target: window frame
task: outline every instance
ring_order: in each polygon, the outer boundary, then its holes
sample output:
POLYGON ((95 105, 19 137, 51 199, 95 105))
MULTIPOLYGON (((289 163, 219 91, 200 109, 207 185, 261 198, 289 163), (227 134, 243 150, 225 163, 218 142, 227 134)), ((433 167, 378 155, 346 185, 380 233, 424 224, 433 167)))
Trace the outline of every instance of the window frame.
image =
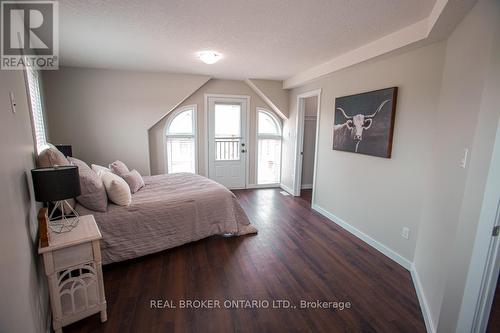
POLYGON ((255 171, 255 178, 257 185, 268 185, 270 186, 275 185, 279 185, 281 182, 282 162, 283 156, 282 152, 283 144, 283 125, 281 119, 273 112, 265 108, 257 107, 256 110, 256 149, 255 162, 256 166, 255 171), (259 139, 272 139, 280 141, 280 166, 279 171, 278 182, 274 183, 260 183, 258 175, 259 165, 259 139), (259 133, 259 115, 261 112, 267 115, 273 119, 277 125, 279 132, 278 134, 268 134, 270 133, 262 134, 259 133))
POLYGON ((30 112, 30 119, 31 123, 33 140, 35 151, 35 155, 37 156, 45 149, 49 147, 48 138, 48 132, 46 122, 44 102, 42 87, 41 74, 38 70, 28 67, 23 70, 28 104, 30 112), (36 75, 36 79, 38 87, 39 100, 40 108, 40 113, 35 115, 31 92, 30 77, 33 73, 36 75), (43 129, 43 136, 44 141, 39 145, 37 137, 38 137, 37 128, 36 124, 40 119, 43 129), (41 118, 37 119, 39 115, 41 118))
POLYGON ((187 105, 179 108, 175 110, 168 114, 165 126, 163 132, 163 136, 165 160, 165 173, 168 174, 170 173, 168 169, 169 162, 168 155, 168 148, 167 146, 169 138, 188 138, 194 140, 194 173, 198 175, 198 139, 197 116, 197 105, 195 104, 193 105, 187 105), (188 111, 192 110, 193 114, 192 125, 193 130, 192 134, 169 134, 168 131, 170 126, 175 118, 184 112, 188 111))
POLYGON ((270 138, 274 138, 278 137, 282 138, 282 133, 283 129, 282 128, 282 124, 280 120, 274 113, 269 110, 262 108, 257 108, 257 124, 256 122, 257 136, 259 137, 270 138), (259 113, 263 113, 269 116, 276 124, 278 128, 278 134, 272 134, 268 133, 262 134, 259 133, 259 113))

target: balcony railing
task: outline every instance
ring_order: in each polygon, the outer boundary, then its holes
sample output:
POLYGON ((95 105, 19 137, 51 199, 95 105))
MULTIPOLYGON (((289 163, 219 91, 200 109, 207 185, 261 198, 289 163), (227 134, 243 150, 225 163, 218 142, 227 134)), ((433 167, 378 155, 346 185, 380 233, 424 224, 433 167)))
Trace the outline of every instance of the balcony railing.
POLYGON ((216 161, 224 161, 239 160, 240 158, 240 138, 215 138, 216 150, 216 161))

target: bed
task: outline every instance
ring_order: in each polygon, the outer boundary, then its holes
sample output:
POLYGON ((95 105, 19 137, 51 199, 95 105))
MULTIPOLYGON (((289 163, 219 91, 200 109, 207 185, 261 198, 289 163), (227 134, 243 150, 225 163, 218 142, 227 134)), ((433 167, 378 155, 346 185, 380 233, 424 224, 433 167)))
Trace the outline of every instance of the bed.
POLYGON ((112 204, 108 205, 107 212, 95 212, 77 204, 76 209, 80 215, 93 214, 103 236, 101 250, 104 264, 126 260, 157 252, 214 235, 222 235, 226 234, 239 235, 257 233, 256 229, 252 226, 234 194, 222 185, 199 175, 184 173, 166 175, 150 176, 144 176, 145 186, 139 191, 132 195, 132 203, 125 207, 112 204))

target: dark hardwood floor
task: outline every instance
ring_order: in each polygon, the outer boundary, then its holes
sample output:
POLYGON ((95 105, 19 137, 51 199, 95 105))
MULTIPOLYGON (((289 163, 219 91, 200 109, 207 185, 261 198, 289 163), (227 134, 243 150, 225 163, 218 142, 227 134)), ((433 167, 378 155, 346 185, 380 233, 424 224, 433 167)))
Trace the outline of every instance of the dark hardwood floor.
POLYGON ((96 315, 64 328, 64 332, 292 332, 425 332, 424 322, 409 272, 349 233, 310 209, 310 203, 307 190, 302 198, 281 195, 278 188, 234 191, 252 222, 259 230, 259 235, 231 238, 213 237, 142 258, 105 266, 104 275, 109 320, 102 324, 96 315), (248 300, 269 301, 269 307, 261 309, 224 309, 224 300, 248 300), (179 300, 220 300, 221 309, 179 309, 179 300), (350 302, 350 308, 338 309, 300 308, 301 301, 350 302), (171 300, 178 308, 151 308, 151 300, 171 300), (273 308, 273 301, 288 300, 293 308, 273 308))
POLYGON ((303 200, 310 204, 311 204, 312 200, 312 189, 302 189, 300 195, 303 200))

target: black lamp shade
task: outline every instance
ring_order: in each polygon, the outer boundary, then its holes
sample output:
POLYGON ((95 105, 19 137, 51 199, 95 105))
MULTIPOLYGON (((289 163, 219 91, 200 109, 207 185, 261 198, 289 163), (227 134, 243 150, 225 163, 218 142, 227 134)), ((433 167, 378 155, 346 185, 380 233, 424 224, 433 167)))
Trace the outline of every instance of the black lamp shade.
POLYGON ((60 151, 60 152, 64 154, 65 157, 72 157, 72 146, 70 145, 62 144, 58 144, 54 146, 60 151))
POLYGON ((81 193, 78 166, 59 166, 57 167, 31 169, 35 196, 36 201, 41 202, 58 201, 78 197, 81 193))

